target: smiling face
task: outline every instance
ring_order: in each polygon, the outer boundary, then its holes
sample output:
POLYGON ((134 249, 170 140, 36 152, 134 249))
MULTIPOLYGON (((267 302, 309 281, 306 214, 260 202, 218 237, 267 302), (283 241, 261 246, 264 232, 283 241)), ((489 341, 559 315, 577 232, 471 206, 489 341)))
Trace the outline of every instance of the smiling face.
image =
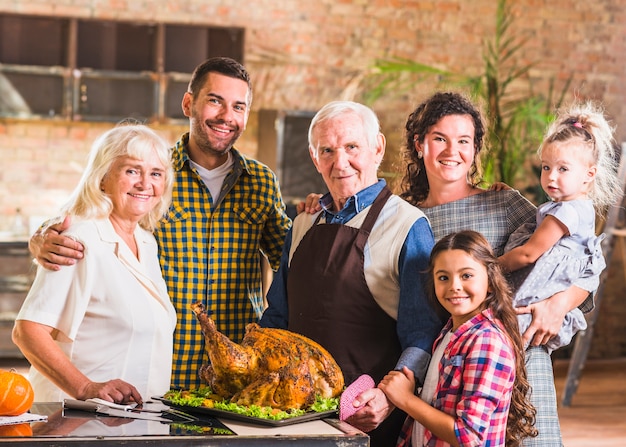
POLYGON ((546 145, 543 149, 541 155, 541 183, 542 187, 551 200, 556 202, 574 200, 585 196, 595 176, 596 168, 593 164, 590 156, 586 156, 583 152, 585 150, 577 139, 571 139, 563 142, 553 142, 546 145))
POLYGON ((209 169, 214 169, 226 160, 225 156, 245 129, 249 113, 249 105, 250 93, 248 85, 245 81, 210 71, 195 100, 190 92, 185 93, 182 104, 184 115, 190 118, 190 142, 189 153, 191 159, 209 169))
POLYGON ((319 122, 314 129, 312 134, 315 147, 310 148, 310 155, 318 171, 322 176, 333 199, 336 212, 342 209, 348 198, 378 181, 377 174, 377 169, 383 158, 385 147, 385 137, 379 132, 376 145, 373 148, 367 137, 363 122, 360 116, 353 112, 348 112, 339 116, 319 122))
POLYGON ((430 128, 424 139, 423 143, 416 142, 416 150, 423 150, 423 159, 427 177, 431 190, 435 189, 440 185, 461 182, 466 185, 468 181, 468 173, 474 161, 475 154, 474 137, 474 123, 471 115, 446 115, 430 128))
POLYGON ((483 310, 485 301, 490 288, 486 267, 463 250, 453 249, 439 252, 433 262, 433 278, 435 294, 439 302, 451 315, 454 330, 464 323, 472 318, 483 310))
POLYGON ((135 223, 157 206, 160 198, 164 192, 166 179, 165 168, 161 162, 155 150, 152 150, 148 156, 141 160, 127 156, 118 158, 113 162, 107 174, 101 182, 101 187, 104 193, 108 195, 114 205, 111 215, 120 220, 135 223))

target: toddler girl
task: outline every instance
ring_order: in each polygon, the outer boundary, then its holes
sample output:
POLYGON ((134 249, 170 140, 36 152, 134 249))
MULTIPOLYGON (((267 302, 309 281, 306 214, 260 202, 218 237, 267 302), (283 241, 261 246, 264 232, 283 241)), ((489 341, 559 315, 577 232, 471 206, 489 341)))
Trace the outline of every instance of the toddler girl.
MULTIPOLYGON (((613 134, 611 127, 598 107, 589 102, 584 104, 575 104, 570 109, 560 113, 550 127, 538 151, 541 161, 541 186, 551 200, 537 209, 537 227, 528 239, 528 232, 522 229, 512 235, 503 255, 499 259, 505 270, 512 272, 534 264, 527 276, 527 268, 511 276, 515 294, 514 307, 526 307, 526 313, 519 315, 520 332, 524 333, 531 323, 532 304, 545 299, 573 285, 592 293, 599 287, 599 275, 606 265, 601 249, 601 241, 605 235, 596 238, 595 231, 596 211, 600 214, 619 199, 621 192, 617 175, 613 134)), ((576 332, 587 327, 582 311, 577 307, 566 315, 558 334, 545 341, 546 349, 550 352, 569 343, 576 332)))

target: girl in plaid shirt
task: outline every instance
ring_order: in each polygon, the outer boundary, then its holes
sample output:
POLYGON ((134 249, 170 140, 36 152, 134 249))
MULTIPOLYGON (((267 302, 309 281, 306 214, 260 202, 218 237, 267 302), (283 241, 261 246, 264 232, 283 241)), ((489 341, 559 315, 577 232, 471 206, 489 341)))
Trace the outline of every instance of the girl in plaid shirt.
POLYGON ((518 446, 524 437, 537 435, 533 427, 535 410, 526 397, 529 389, 525 371, 523 345, 512 303, 511 292, 489 243, 481 234, 473 231, 461 231, 442 238, 432 249, 429 269, 430 291, 435 307, 449 315, 449 320, 434 344, 431 362, 419 397, 414 394, 415 380, 410 370, 392 371, 378 385, 393 404, 408 414, 407 422, 398 442, 398 446, 518 446))

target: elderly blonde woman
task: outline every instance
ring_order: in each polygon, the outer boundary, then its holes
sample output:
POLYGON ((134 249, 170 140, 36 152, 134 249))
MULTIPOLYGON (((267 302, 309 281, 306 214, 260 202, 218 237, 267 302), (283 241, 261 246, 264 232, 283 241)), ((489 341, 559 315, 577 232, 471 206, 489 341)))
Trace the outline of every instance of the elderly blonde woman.
POLYGON ((151 231, 169 206, 173 178, 168 144, 153 131, 144 125, 126 124, 112 128, 95 141, 83 176, 61 213, 73 223, 66 233, 82 243, 85 248, 85 258, 64 269, 52 271, 40 267, 31 289, 17 317, 12 339, 32 365, 29 375, 37 401, 59 401, 66 397, 81 399, 99 398, 115 402, 142 402, 144 397, 164 393, 169 388, 171 369, 172 337, 176 321, 176 314, 169 298, 159 265, 157 245, 151 231))

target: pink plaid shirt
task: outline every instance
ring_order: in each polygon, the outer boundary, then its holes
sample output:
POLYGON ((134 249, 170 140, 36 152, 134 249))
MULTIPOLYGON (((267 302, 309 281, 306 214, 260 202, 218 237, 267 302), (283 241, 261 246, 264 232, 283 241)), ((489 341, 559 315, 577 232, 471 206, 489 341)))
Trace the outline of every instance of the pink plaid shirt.
MULTIPOLYGON (((511 344, 500 322, 494 319, 490 310, 485 310, 458 328, 452 336, 439 364, 439 377, 434 400, 430 405, 456 417, 455 434, 461 446, 504 446, 511 394, 515 377, 515 354, 511 344)), ((411 438, 413 420, 407 417, 407 421, 398 441, 398 446, 408 446, 411 438)), ((436 437, 426 428, 424 445, 430 447, 441 447, 450 445, 436 437)), ((451 321, 449 321, 434 344, 433 352, 445 333, 451 329, 451 321)))

